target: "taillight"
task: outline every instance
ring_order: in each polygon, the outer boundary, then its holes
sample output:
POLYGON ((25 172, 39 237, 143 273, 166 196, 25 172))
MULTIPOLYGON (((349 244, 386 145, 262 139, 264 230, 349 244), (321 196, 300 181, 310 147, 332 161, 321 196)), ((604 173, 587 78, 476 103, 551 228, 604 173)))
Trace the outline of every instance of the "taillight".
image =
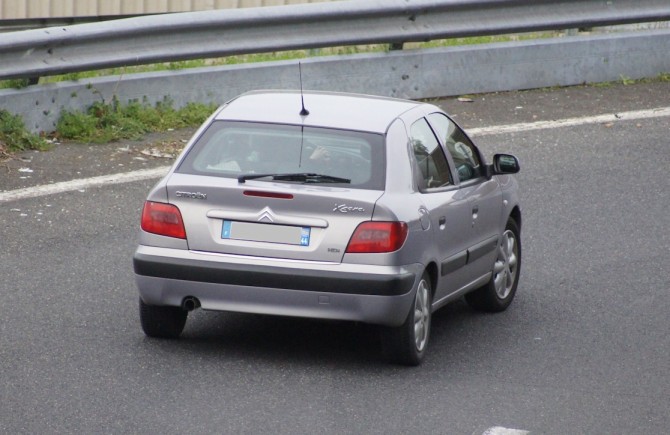
POLYGON ((141 221, 141 227, 144 231, 165 236, 186 239, 186 234, 181 214, 179 210, 176 206, 169 204, 146 201, 143 209, 141 221))
POLYGON ((404 222, 383 222, 370 221, 359 224, 351 238, 347 247, 346 253, 379 253, 392 252, 398 250, 406 240, 408 232, 408 225, 404 222))

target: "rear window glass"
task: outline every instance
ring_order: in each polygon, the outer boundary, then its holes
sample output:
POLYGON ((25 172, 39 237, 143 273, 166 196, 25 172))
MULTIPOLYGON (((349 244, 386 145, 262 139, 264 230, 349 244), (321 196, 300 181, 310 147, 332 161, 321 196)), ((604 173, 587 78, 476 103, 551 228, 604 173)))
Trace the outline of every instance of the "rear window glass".
POLYGON ((223 121, 214 121, 196 142, 176 171, 182 173, 236 178, 240 175, 310 173, 350 179, 350 183, 345 184, 350 187, 380 190, 384 188, 385 171, 384 150, 384 136, 372 133, 300 126, 223 121))

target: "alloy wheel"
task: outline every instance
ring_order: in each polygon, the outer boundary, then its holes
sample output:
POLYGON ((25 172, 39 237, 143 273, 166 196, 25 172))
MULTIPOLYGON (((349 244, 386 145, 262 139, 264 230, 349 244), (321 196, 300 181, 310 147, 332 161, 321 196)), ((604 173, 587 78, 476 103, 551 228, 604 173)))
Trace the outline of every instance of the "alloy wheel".
POLYGON ((423 351, 428 340, 430 316, 430 302, 429 287, 425 279, 422 279, 418 287, 415 300, 414 315, 414 336, 416 348, 419 352, 423 351))
POLYGON ((503 235, 498 250, 498 257, 494 266, 494 285, 497 296, 501 299, 507 298, 512 290, 517 278, 518 254, 518 244, 514 232, 510 230, 506 230, 503 235))

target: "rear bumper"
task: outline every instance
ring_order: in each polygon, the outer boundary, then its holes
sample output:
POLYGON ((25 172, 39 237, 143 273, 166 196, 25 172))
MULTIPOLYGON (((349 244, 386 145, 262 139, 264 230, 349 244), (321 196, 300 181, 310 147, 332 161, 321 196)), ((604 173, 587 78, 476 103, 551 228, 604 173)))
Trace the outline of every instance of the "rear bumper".
POLYGON ((176 249, 152 247, 140 245, 134 255, 134 267, 140 296, 147 304, 180 306, 185 297, 197 297, 203 309, 317 318, 349 320, 388 325, 399 325, 404 321, 409 311, 422 269, 420 264, 401 267, 283 260, 233 255, 213 254, 176 249))

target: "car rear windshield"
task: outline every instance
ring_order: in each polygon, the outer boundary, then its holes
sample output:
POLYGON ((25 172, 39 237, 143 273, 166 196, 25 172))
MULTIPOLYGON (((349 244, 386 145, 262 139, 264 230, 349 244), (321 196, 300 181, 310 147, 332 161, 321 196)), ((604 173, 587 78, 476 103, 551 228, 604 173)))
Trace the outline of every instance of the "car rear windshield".
MULTIPOLYGON (((326 177, 309 177, 310 182, 326 182, 355 188, 383 190, 385 177, 384 135, 364 132, 288 125, 224 121, 214 121, 196 141, 176 171, 180 173, 236 178, 258 174, 280 175, 285 174, 318 174, 326 177), (335 177, 346 180, 334 183, 328 177, 335 177)), ((287 182, 300 182, 300 177, 286 178, 287 182)))

